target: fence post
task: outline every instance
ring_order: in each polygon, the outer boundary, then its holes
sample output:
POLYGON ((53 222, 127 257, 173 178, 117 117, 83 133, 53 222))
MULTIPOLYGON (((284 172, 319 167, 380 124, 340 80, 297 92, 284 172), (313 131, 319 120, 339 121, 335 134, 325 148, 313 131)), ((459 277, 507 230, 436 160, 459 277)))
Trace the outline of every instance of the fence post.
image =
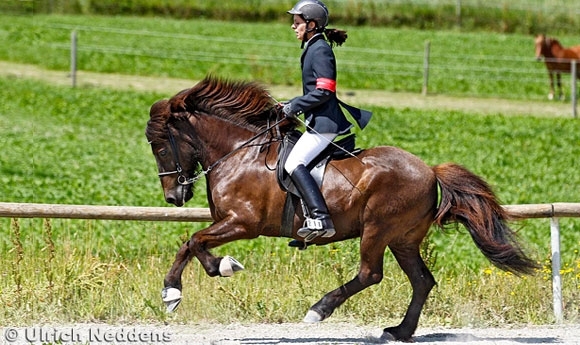
POLYGON ((426 41, 425 46, 424 62, 423 67, 423 82, 422 95, 425 96, 427 95, 428 89, 429 70, 430 48, 430 41, 426 41))
POLYGON ((73 30, 71 34, 71 67, 70 76, 71 74, 72 87, 75 88, 76 86, 76 81, 77 59, 77 34, 76 30, 73 30))
POLYGON ((571 89, 572 109, 572 113, 574 118, 577 118, 577 68, 578 68, 577 64, 577 60, 572 60, 571 63, 571 89))
POLYGON ((462 25, 461 0, 457 0, 456 3, 456 14, 457 26, 460 28, 462 25))
POLYGON ((562 287, 560 271, 561 267, 560 256, 560 235, 559 218, 553 217, 550 222, 551 233, 552 273, 553 297, 553 309, 556 322, 560 324, 563 320, 562 309, 562 287))

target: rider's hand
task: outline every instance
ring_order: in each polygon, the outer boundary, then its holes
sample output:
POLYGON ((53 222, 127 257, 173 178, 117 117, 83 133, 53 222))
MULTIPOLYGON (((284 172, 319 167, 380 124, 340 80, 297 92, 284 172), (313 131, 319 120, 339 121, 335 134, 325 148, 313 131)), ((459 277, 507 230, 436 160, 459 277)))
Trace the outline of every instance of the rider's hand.
POLYGON ((282 110, 283 114, 284 112, 285 117, 290 118, 294 118, 296 114, 291 110, 291 103, 287 102, 283 105, 282 110))

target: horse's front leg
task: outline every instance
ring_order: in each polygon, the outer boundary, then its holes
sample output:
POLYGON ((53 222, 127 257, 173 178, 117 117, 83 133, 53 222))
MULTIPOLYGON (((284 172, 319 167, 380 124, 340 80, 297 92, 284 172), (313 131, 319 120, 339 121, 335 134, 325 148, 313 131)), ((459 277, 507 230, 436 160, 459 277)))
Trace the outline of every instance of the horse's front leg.
POLYGON ((182 298, 182 274, 186 266, 193 257, 197 258, 208 275, 212 277, 217 276, 229 277, 235 272, 244 268, 239 262, 229 256, 221 257, 215 257, 208 251, 210 249, 229 242, 244 238, 253 238, 257 235, 251 235, 241 226, 232 224, 231 222, 213 223, 213 225, 192 235, 190 239, 180 247, 173 264, 171 268, 165 277, 162 293, 163 300, 170 312, 176 309, 182 298))
POLYGON ((553 100, 555 95, 554 84, 554 75, 552 72, 548 71, 549 78, 550 84, 549 82, 550 88, 550 89, 548 97, 549 100, 553 100))

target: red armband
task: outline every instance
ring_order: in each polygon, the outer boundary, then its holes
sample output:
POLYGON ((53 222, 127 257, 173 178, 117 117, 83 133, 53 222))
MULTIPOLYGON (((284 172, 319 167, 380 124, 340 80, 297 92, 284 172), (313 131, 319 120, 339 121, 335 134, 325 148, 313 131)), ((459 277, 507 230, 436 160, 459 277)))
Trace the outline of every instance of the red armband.
POLYGON ((318 89, 322 89, 327 90, 332 92, 336 92, 336 80, 334 80, 327 78, 317 78, 316 81, 316 88, 318 89))

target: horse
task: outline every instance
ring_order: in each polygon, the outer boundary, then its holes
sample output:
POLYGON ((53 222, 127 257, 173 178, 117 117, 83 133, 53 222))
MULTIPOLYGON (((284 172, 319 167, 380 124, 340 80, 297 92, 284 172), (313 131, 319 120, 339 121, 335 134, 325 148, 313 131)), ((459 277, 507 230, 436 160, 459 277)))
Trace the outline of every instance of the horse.
MULTIPOLYGON (((564 95, 562 91, 561 78, 561 73, 571 73, 571 61, 576 60, 580 60, 580 45, 575 46, 568 48, 564 48, 558 40, 554 38, 547 38, 544 34, 540 34, 535 39, 535 52, 536 58, 539 62, 543 57, 547 68, 550 80, 550 92, 548 96, 550 100, 554 99, 555 94, 554 85, 554 75, 556 75, 560 101, 564 99, 564 95)), ((577 69, 577 77, 580 77, 580 65, 577 69)))
MULTIPOLYGON (((172 265, 165 277, 162 298, 169 313, 176 309, 182 298, 182 272, 193 257, 198 259, 208 276, 230 276, 245 267, 231 256, 217 257, 211 254, 211 249, 232 241, 255 238, 259 236, 286 237, 301 240, 295 233, 305 219, 299 206, 293 218, 292 234, 284 236, 281 231, 285 193, 278 187, 275 170, 281 138, 299 125, 295 119, 285 119, 276 106, 276 102, 259 83, 227 80, 209 75, 191 88, 183 90, 171 98, 157 101, 151 107, 145 133, 157 163, 159 177, 166 202, 180 207, 193 197, 192 185, 203 176, 206 182, 208 204, 214 222, 208 227, 196 232, 179 249, 172 265)), ((383 279, 383 253, 389 248, 412 285, 412 297, 402 322, 398 326, 384 328, 382 337, 391 340, 412 340, 424 303, 436 282, 420 255, 420 246, 432 224, 442 228, 452 224, 463 224, 484 256, 501 269, 520 275, 533 273, 538 265, 523 252, 518 239, 508 223, 515 218, 499 202, 490 187, 483 179, 457 163, 446 163, 430 167, 413 154, 393 146, 377 146, 340 160, 332 160, 328 163, 321 188, 336 229, 336 235, 330 238, 318 237, 311 244, 321 245, 360 237, 360 268, 353 279, 325 295, 307 311, 304 322, 320 322, 328 317, 350 297, 383 279)))

